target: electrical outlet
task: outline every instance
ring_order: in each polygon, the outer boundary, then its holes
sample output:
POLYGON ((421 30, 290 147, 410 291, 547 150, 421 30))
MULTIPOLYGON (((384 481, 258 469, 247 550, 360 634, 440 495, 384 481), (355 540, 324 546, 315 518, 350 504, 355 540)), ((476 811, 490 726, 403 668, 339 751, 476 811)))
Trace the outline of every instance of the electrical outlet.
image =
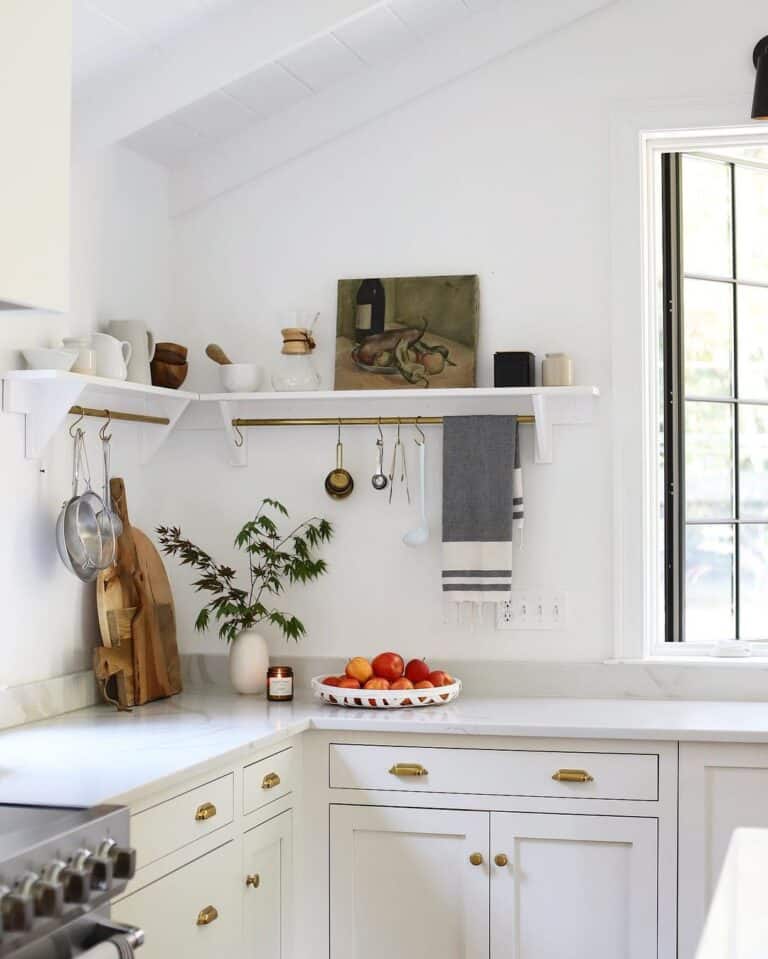
POLYGON ((532 588, 531 589, 513 590, 508 600, 497 603, 496 622, 497 630, 557 630, 565 628, 566 616, 566 600, 564 592, 532 588))

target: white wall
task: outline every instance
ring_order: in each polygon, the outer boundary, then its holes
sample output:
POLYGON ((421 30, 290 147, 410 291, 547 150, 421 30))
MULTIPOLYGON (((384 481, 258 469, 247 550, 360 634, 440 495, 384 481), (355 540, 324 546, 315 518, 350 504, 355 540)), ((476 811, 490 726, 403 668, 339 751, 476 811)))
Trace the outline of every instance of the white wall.
MULTIPOLYGON (((75 158, 73 174, 72 271, 72 304, 67 316, 43 316, 28 312, 0 313, 0 369, 24 368, 18 349, 30 345, 58 345, 62 337, 96 328, 113 317, 144 317, 160 328, 167 308, 168 254, 167 182, 164 172, 124 149, 75 158)), ((54 530, 61 502, 70 495, 71 458, 70 441, 65 431, 55 438, 42 463, 23 459, 23 416, 0 415, 0 494, 3 540, 0 556, 0 607, 3 611, 3 648, 0 689, 88 668, 97 634, 93 586, 83 586, 63 567, 56 552, 54 530)), ((143 495, 139 470, 135 467, 137 438, 134 426, 115 424, 113 466, 127 478, 130 509, 140 518, 143 495)), ((94 420, 87 425, 90 459, 95 479, 101 482, 96 435, 99 423, 94 420)))
MULTIPOLYGON (((194 357, 190 386, 215 389, 216 371, 201 354, 205 343, 215 338, 236 358, 272 363, 279 347, 279 311, 296 307, 323 311, 319 335, 324 382, 330 385, 337 277, 477 271, 481 279, 480 384, 488 383, 488 358, 496 349, 566 350, 575 358, 578 382, 598 384, 604 392, 595 426, 559 430, 553 466, 532 466, 530 434, 524 437, 528 517, 525 549, 517 557, 517 582, 568 591, 567 627, 563 632, 497 633, 489 622, 473 630, 442 623, 439 532, 440 432, 429 433, 432 541, 426 548, 410 552, 399 540, 416 516, 401 503, 390 507, 368 487, 374 459, 374 431, 346 432, 346 457, 359 486, 351 500, 334 504, 322 491, 322 479, 332 464, 334 437, 328 430, 251 431, 251 466, 240 471, 226 467, 221 439, 214 434, 178 432, 146 480, 154 520, 174 523, 224 559, 237 526, 265 494, 283 499, 297 518, 318 512, 334 520, 338 534, 327 554, 333 570, 324 580, 291 596, 288 606, 305 620, 310 634, 299 650, 303 655, 369 653, 384 647, 404 647, 409 654, 496 659, 599 659, 612 654, 611 390, 609 293, 610 279, 610 139, 612 122, 641 102, 740 95, 747 118, 753 78, 750 56, 754 41, 766 31, 763 2, 740 0, 727 6, 690 0, 626 0, 489 66, 174 222, 173 320, 176 339, 189 345, 194 357)), ((189 590, 190 573, 172 571, 187 649, 218 649, 215 637, 193 639, 190 628, 199 600, 189 590)))

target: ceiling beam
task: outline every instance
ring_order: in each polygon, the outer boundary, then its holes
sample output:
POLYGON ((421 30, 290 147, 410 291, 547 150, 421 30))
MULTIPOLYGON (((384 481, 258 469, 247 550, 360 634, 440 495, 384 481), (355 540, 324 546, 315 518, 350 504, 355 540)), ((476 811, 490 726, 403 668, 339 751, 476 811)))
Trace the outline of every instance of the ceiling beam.
POLYGON ((421 43, 409 57, 390 67, 368 68, 351 83, 328 89, 267 120, 257 126, 193 156, 188 163, 172 172, 170 183, 172 216, 182 215, 330 141, 493 60, 565 26, 618 0, 560 0, 543 3, 539 0, 515 0, 476 15, 421 43))
POLYGON ((137 60, 85 85, 75 105, 74 125, 76 142, 86 148, 98 148, 114 143, 200 99, 298 47, 373 8, 383 5, 383 0, 240 0, 225 10, 209 16, 184 32, 161 55, 155 50, 148 51, 137 60))

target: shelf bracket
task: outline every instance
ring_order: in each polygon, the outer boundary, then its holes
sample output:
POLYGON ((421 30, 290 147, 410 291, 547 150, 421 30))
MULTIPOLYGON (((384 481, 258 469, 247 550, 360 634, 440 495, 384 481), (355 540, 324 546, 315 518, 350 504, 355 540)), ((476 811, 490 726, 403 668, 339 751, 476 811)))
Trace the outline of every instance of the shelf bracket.
POLYGON ((160 400, 153 398, 152 407, 153 412, 160 411, 159 415, 169 418, 169 423, 163 426, 153 425, 145 425, 140 428, 140 458, 142 466, 148 464, 167 441, 190 402, 190 398, 183 397, 179 398, 164 398, 160 400))
POLYGON ((25 415, 25 458, 30 459, 40 459, 52 437, 65 424, 71 406, 78 405, 78 401, 84 390, 84 385, 75 381, 64 381, 53 378, 49 380, 36 380, 27 382, 19 379, 4 379, 3 384, 3 410, 9 412, 25 415))
POLYGON ((545 464, 553 463, 553 434, 551 418, 546 396, 540 394, 534 394, 532 398, 535 420, 535 462, 545 464))
POLYGON ((226 400, 219 400, 218 405, 229 453, 229 463, 233 466, 244 467, 248 465, 248 457, 247 438, 245 434, 235 429, 232 421, 237 418, 237 410, 235 402, 226 400))

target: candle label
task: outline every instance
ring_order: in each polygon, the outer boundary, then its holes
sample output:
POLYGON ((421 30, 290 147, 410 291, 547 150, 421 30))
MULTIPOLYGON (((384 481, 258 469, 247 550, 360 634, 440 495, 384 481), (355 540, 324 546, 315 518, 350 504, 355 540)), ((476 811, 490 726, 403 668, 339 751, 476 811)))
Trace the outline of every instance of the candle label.
POLYGON ((293 681, 292 677, 270 677, 268 691, 270 696, 290 696, 293 692, 293 681))

